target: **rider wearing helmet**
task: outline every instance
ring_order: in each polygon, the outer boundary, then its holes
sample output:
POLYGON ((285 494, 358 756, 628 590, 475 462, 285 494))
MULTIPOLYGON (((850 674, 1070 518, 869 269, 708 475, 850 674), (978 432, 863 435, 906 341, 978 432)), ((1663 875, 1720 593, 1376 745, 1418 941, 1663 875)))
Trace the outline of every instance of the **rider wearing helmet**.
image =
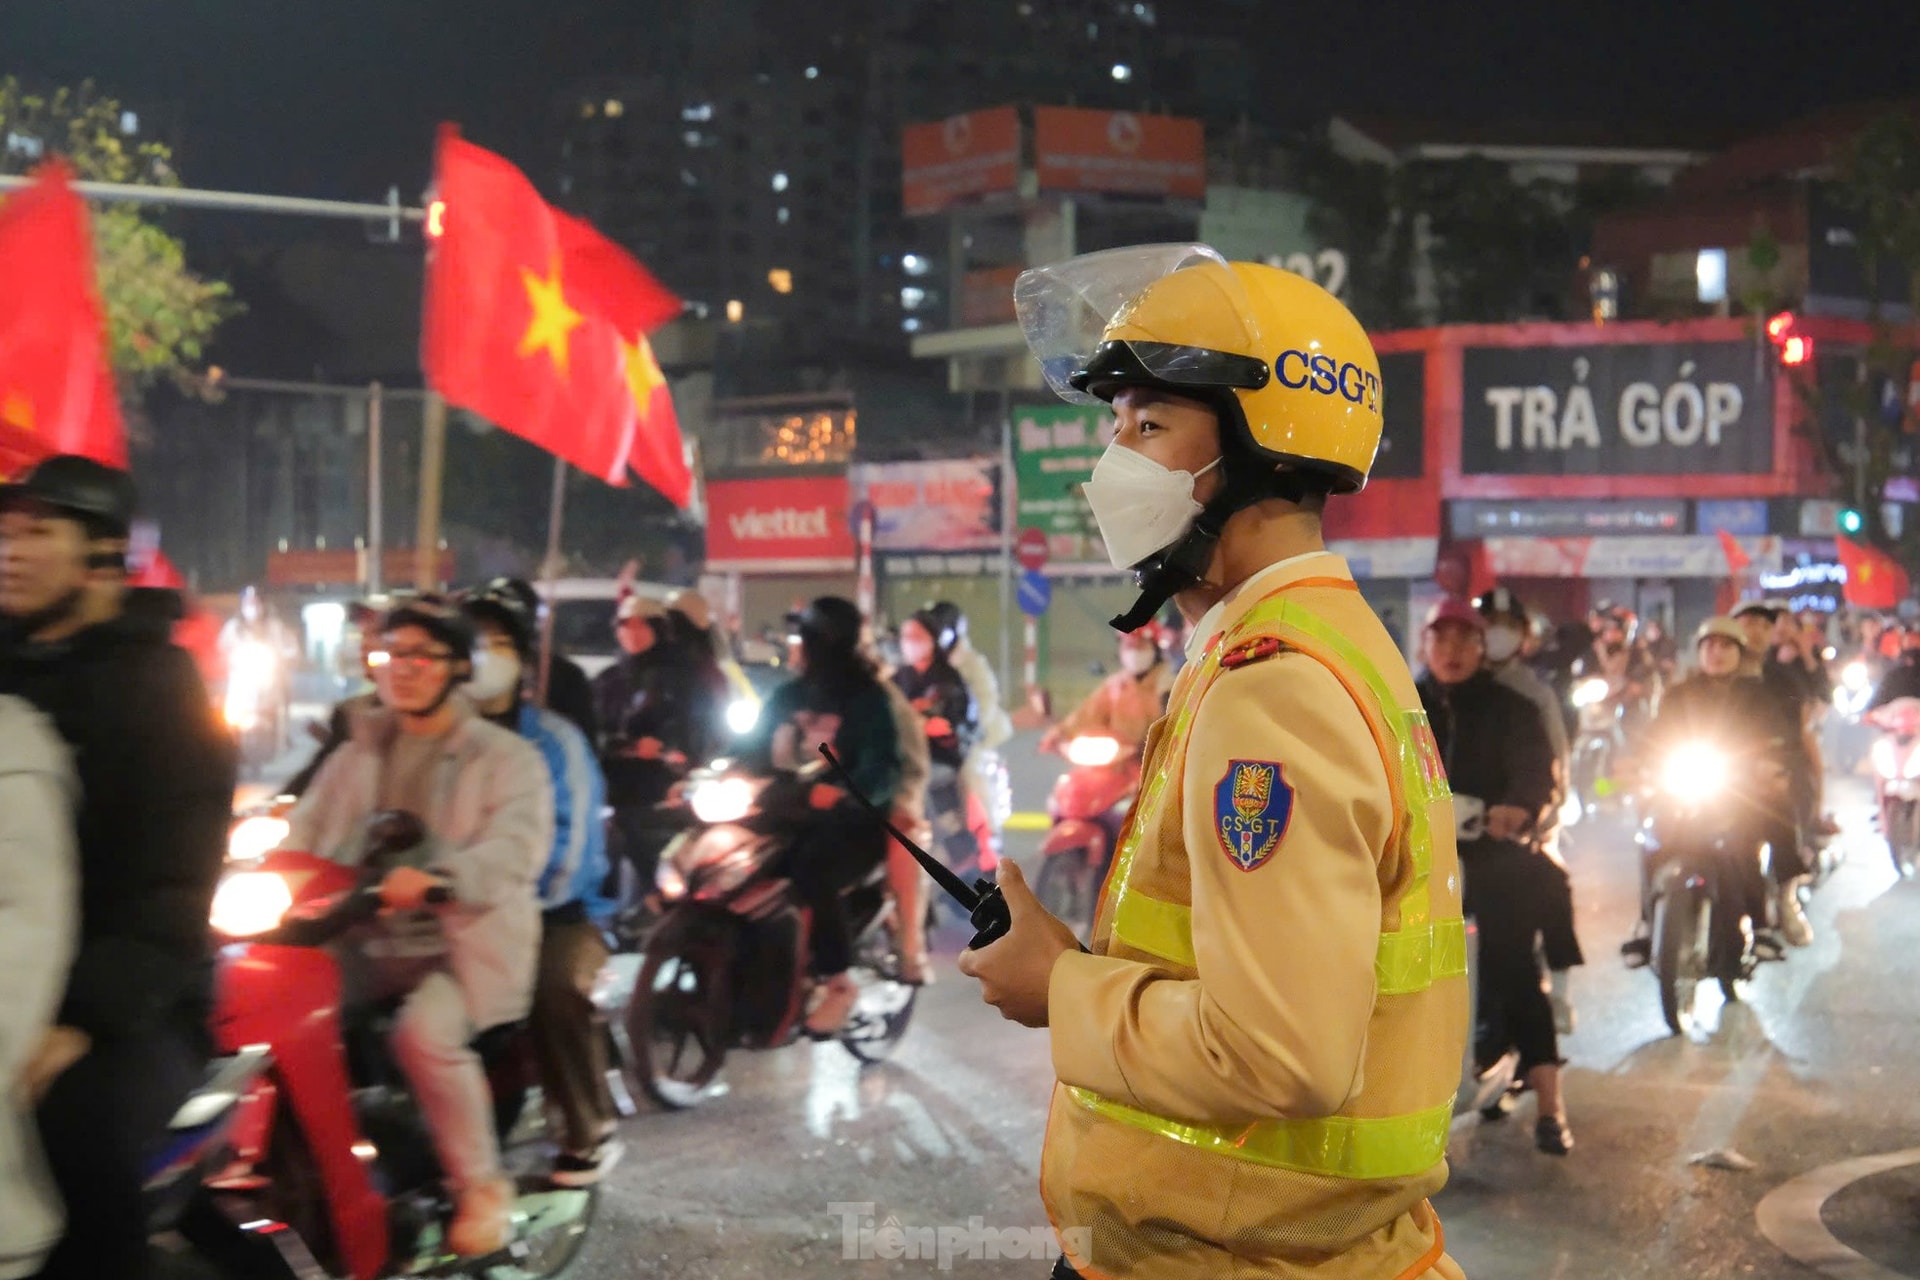
MULTIPOLYGON (((545 706, 576 725, 591 743, 596 741, 598 732, 592 686, 583 669, 555 645, 552 650, 547 669, 545 706)), ((481 589, 488 595, 515 597, 537 636, 543 605, 537 590, 526 580, 508 577, 495 577, 481 589)), ((537 657, 529 656, 527 660, 529 673, 536 673, 537 657)), ((537 676, 529 681, 531 687, 538 687, 537 676)))
POLYGON ((551 1177, 557 1185, 577 1187, 597 1182, 619 1155, 613 1139, 616 1112, 607 1087, 604 1043, 591 998, 594 981, 609 955, 600 928, 614 908, 599 892, 609 872, 604 829, 605 782, 591 745, 576 725, 556 711, 535 706, 525 697, 526 672, 536 664, 536 618, 522 595, 501 579, 463 597, 460 608, 478 631, 474 673, 465 691, 484 717, 534 745, 546 763, 555 801, 553 846, 538 886, 542 917, 540 955, 530 1023, 545 1096, 556 1104, 564 1120, 564 1140, 551 1177))
MULTIPOLYGON (((772 691, 755 726, 740 742, 740 757, 754 767, 798 770, 818 763, 823 742, 834 750, 854 786, 884 811, 894 803, 902 775, 902 752, 891 702, 878 669, 862 645, 863 620, 856 605, 840 597, 820 597, 790 620, 790 661, 796 676, 772 691)), ((859 992, 847 972, 853 959, 850 926, 840 894, 886 858, 886 835, 839 786, 819 781, 807 797, 815 819, 797 835, 787 861, 796 890, 812 913, 812 974, 821 981, 806 1026, 814 1035, 831 1036, 843 1026, 859 992)))
POLYGON ((977 719, 977 732, 967 754, 963 774, 977 836, 997 860, 1003 827, 1012 810, 1011 787, 1001 750, 1015 732, 1008 711, 1002 703, 999 681, 990 662, 970 642, 968 617, 954 601, 938 601, 925 607, 938 628, 950 630, 954 638, 947 654, 948 661, 961 676, 973 698, 977 719))
POLYGON ((1551 800, 1541 811, 1535 831, 1535 847, 1554 864, 1555 874, 1550 878, 1553 902, 1542 936, 1544 956, 1550 975, 1550 995, 1558 1031, 1568 1035, 1574 1030, 1574 1014, 1569 993, 1568 970, 1585 962, 1575 931, 1571 881, 1559 852, 1560 812, 1570 778, 1570 742, 1559 695, 1529 667, 1522 654, 1535 623, 1520 599, 1506 587, 1497 587, 1475 600, 1475 606, 1486 621, 1486 665, 1494 680, 1526 698, 1539 710, 1551 751, 1555 785, 1551 800))
POLYGON ((208 911, 223 863, 234 781, 233 752, 191 656, 169 643, 167 618, 138 615, 126 585, 126 553, 137 497, 128 473, 81 456, 51 456, 0 495, 0 692, 24 698, 46 716, 71 752, 80 792, 74 813, 79 857, 79 946, 57 997, 56 1025, 34 1052, 33 1082, 45 1091, 36 1118, 55 1182, 66 1205, 68 1231, 41 1275, 140 1277, 150 1274, 140 1183, 173 1109, 202 1076, 209 995, 208 911))
MULTIPOLYGON (((1780 936, 1767 926, 1767 892, 1758 857, 1758 847, 1780 829, 1793 830, 1790 817, 1783 823, 1781 814, 1788 804, 1785 780, 1799 735, 1798 722, 1756 677, 1746 674, 1751 654, 1749 632, 1738 617, 1713 617, 1702 623, 1695 635, 1696 670, 1668 691, 1648 735, 1648 761, 1655 770, 1671 748, 1696 741, 1710 744, 1741 762, 1733 772, 1744 784, 1734 789, 1726 820, 1739 834, 1728 845, 1740 854, 1737 866, 1747 911, 1754 925, 1756 950, 1775 959, 1782 953, 1780 936)), ((1636 936, 1621 948, 1630 966, 1642 966, 1650 960, 1651 887, 1643 882, 1642 916, 1636 936)))
POLYGON ((1068 1249, 1062 1268, 1183 1280, 1230 1275, 1457 1277, 1427 1198, 1446 1181, 1443 1148, 1465 1048, 1467 999, 1453 818, 1413 680, 1397 648, 1320 532, 1325 501, 1363 486, 1380 441, 1381 369, 1365 332, 1341 303, 1304 277, 1188 245, 1113 250, 1024 274, 1014 296, 1030 344, 1057 393, 1113 409, 1117 431, 1085 489, 1112 563, 1133 570, 1140 597, 1113 625, 1135 631, 1172 598, 1193 626, 1188 662, 1147 754, 1145 784, 1099 910, 1090 953, 1035 901, 1012 863, 1003 873, 1012 933, 961 961, 1005 1017, 1049 1030, 1057 1088, 1042 1154, 1042 1195, 1068 1249))
POLYGON ((377 668, 383 706, 357 716, 350 741, 329 758, 290 815, 286 845, 354 866, 365 857, 368 819, 395 809, 417 816, 430 837, 414 858, 385 872, 379 893, 391 913, 340 956, 350 1001, 367 1002, 403 997, 389 1039, 391 1053, 410 1083, 458 1204, 447 1239, 452 1251, 470 1257, 498 1251, 509 1239, 514 1189, 502 1169, 487 1080, 472 1042, 481 1032, 528 1016, 541 937, 537 883, 553 848, 555 802, 547 764, 518 734, 482 719, 459 691, 475 671, 475 629, 463 614, 423 599, 394 608, 383 621, 377 668), (442 884, 452 889, 450 904, 429 909, 428 894, 442 884))

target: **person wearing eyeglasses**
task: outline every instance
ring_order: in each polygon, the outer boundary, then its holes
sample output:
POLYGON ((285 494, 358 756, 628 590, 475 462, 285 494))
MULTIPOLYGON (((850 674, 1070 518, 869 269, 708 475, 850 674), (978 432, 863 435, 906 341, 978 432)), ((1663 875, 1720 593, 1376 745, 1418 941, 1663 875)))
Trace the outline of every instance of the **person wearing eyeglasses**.
POLYGON ((403 997, 388 1043, 422 1111, 457 1204, 447 1244, 463 1257, 494 1253, 508 1242, 514 1189, 502 1168, 488 1083, 472 1042, 482 1031, 529 1016, 542 929, 536 884, 552 848, 556 807, 548 767, 536 748, 512 731, 486 721, 458 691, 474 674, 475 629, 467 617, 437 604, 416 601, 389 612, 382 627, 378 681, 383 706, 356 716, 350 740, 328 759, 292 813, 284 845, 355 865, 365 857, 367 820, 377 813, 400 810, 418 817, 430 837, 418 856, 386 872, 379 887, 386 914, 357 945, 339 952, 349 1002, 403 997), (451 888, 451 902, 428 909, 428 894, 439 885, 451 888))

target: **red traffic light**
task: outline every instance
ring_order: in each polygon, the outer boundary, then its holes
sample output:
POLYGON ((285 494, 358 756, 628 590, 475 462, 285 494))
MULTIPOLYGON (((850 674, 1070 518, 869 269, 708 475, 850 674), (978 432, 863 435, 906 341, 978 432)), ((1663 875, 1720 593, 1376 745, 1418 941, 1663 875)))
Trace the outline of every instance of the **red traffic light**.
POLYGON ((1780 358, 1782 364, 1789 367, 1796 367, 1808 363, 1813 357, 1813 342, 1811 338, 1797 335, 1787 337, 1781 345, 1780 358))
POLYGON ((445 225, 446 204, 444 200, 435 198, 427 203, 424 225, 426 236, 431 239, 437 239, 444 235, 445 225))
POLYGON ((1795 316, 1790 312, 1782 312, 1771 317, 1767 323, 1766 330, 1769 339, 1777 343, 1782 342, 1793 328, 1795 324, 1795 316))

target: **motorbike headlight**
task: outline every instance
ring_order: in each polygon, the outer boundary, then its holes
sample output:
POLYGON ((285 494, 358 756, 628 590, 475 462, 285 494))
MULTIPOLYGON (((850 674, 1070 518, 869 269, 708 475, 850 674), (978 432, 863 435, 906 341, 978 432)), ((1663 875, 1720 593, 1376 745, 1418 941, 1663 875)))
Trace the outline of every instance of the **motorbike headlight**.
POLYGON ((1560 809, 1560 822, 1563 827, 1571 827, 1577 825, 1584 816, 1584 806, 1579 796, 1570 791, 1560 809))
POLYGON ((1083 767, 1100 767, 1112 764, 1120 756, 1120 744, 1116 738, 1105 736, 1079 736, 1069 742, 1065 754, 1070 763, 1083 767))
POLYGON ((1573 688, 1572 703, 1577 708, 1584 708, 1598 704, 1606 700, 1610 687, 1605 679, 1595 677, 1583 681, 1573 688))
POLYGON ((227 853, 227 861, 240 862, 256 860, 277 847, 287 838, 291 827, 286 819, 269 815, 255 815, 244 819, 230 831, 227 853))
POLYGON ((758 699, 738 698, 728 704, 726 711, 726 720, 729 730, 736 735, 742 735, 752 730, 758 721, 760 710, 758 699))
POLYGON ((1856 692, 1864 691, 1868 687, 1870 680, 1868 668, 1864 662, 1856 660, 1847 664, 1842 670, 1842 683, 1846 689, 1856 692))
POLYGON ((256 871, 230 874, 221 883, 213 900, 209 924, 220 934, 234 938, 252 937, 277 927, 294 902, 292 892, 285 878, 274 872, 256 871))
POLYGON ((1709 799, 1719 794, 1726 786, 1730 775, 1730 763, 1725 753, 1711 745, 1695 743, 1676 747, 1662 763, 1660 779, 1662 789, 1674 797, 1700 800, 1709 799))
POLYGON ((698 820, 710 825, 735 822, 745 817, 751 810, 754 798, 754 788, 746 778, 728 776, 701 780, 690 789, 689 801, 698 820))

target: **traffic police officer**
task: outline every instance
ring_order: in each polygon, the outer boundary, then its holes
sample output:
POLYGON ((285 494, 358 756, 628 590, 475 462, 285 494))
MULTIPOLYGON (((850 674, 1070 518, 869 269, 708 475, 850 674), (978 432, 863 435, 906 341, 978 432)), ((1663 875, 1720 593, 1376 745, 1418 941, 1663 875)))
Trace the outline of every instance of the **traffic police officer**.
POLYGON ((960 960, 1005 1017, 1049 1029, 1057 1083, 1043 1155, 1041 1193, 1064 1249, 1056 1275, 1174 1280, 1220 1277, 1459 1278, 1428 1200, 1446 1181, 1445 1142, 1468 1029, 1464 941, 1451 800, 1410 672, 1341 560, 1324 549, 1319 518, 1327 496, 1360 489, 1381 433, 1379 363, 1362 328, 1334 298, 1302 277, 1186 245, 1114 250, 1026 273, 1015 292, 1027 338, 1057 392, 1113 406, 1118 431, 1086 489, 1114 564, 1134 569, 1142 597, 1114 626, 1134 630, 1171 597, 1193 626, 1188 661, 1147 741, 1146 785, 1129 818, 1099 910, 1090 955, 1036 903, 1011 863, 1001 877, 1013 919, 1008 936, 960 960))

